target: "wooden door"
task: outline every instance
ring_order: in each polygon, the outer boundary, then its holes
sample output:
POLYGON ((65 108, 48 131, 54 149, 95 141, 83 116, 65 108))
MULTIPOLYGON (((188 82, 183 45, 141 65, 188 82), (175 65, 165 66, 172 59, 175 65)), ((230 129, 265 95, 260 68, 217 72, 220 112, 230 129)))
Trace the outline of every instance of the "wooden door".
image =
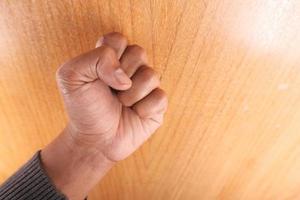
POLYGON ((169 99, 169 107, 164 124, 147 143, 133 155, 113 168, 90 194, 90 199, 127 200, 195 200, 204 199, 249 200, 266 199, 271 200, 300 199, 300 2, 296 0, 117 0, 42 0, 8 0, 0 2, 0 183, 9 176, 37 150, 41 148, 55 137, 65 125, 66 117, 55 81, 55 71, 62 62, 93 47, 98 37, 104 33, 115 31, 121 32, 129 38, 130 43, 136 43, 146 48, 152 65, 162 75, 162 86, 167 92, 169 99))

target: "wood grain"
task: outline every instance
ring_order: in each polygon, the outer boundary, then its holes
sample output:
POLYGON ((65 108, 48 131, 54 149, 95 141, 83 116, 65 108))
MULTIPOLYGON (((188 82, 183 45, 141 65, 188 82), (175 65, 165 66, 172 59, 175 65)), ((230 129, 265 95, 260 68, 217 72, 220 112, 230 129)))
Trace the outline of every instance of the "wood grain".
POLYGON ((169 98, 169 107, 163 127, 140 149, 133 155, 113 168, 92 192, 89 199, 162 200, 184 200, 213 199, 239 200, 244 199, 291 200, 300 198, 300 25, 300 3, 296 0, 283 1, 267 0, 167 0, 163 1, 155 0, 98 0, 86 1, 72 0, 16 1, 12 0, 0 2, 0 182, 9 176, 37 150, 41 148, 60 132, 66 122, 66 116, 56 86, 54 75, 58 65, 69 58, 94 47, 94 43, 101 34, 116 30, 128 36, 130 42, 139 44, 145 47, 149 55, 151 63, 162 76, 162 87, 167 91, 169 98))

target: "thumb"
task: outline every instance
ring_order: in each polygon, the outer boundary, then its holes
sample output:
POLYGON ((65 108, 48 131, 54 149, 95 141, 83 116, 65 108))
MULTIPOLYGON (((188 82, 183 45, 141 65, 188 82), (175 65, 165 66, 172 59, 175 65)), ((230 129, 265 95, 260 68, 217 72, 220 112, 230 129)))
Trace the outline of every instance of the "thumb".
POLYGON ((77 89, 85 84, 92 82, 98 79, 100 79, 102 82, 116 90, 125 90, 130 88, 132 83, 130 78, 126 74, 120 67, 120 63, 115 52, 111 47, 106 46, 102 46, 91 51, 74 58, 64 64, 58 69, 57 74, 57 80, 59 85, 63 87, 66 92, 77 89))

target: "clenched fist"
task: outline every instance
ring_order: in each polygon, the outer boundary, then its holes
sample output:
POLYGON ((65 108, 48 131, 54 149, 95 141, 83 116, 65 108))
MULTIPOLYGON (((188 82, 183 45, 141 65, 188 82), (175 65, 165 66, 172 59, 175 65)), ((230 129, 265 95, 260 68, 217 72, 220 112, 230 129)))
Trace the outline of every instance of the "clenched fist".
POLYGON ((159 88, 159 77, 152 68, 148 66, 146 54, 142 47, 135 45, 128 45, 126 38, 118 33, 111 33, 102 37, 96 44, 96 48, 68 61, 59 68, 56 77, 59 89, 62 95, 69 118, 68 125, 56 139, 41 151, 41 157, 44 168, 56 187, 70 199, 75 200, 83 199, 91 189, 117 161, 124 159, 136 150, 162 123, 164 113, 167 107, 167 99, 164 91, 159 88))
POLYGON ((118 33, 110 33, 101 38, 97 43, 96 48, 69 61, 62 65, 57 72, 57 80, 59 88, 63 96, 66 108, 70 119, 69 126, 73 137, 80 142, 99 148, 108 159, 115 161, 123 159, 129 155, 135 150, 161 125, 167 105, 167 99, 165 93, 159 87, 160 82, 159 77, 152 68, 148 66, 145 50, 141 47, 136 45, 128 45, 125 37, 118 33))

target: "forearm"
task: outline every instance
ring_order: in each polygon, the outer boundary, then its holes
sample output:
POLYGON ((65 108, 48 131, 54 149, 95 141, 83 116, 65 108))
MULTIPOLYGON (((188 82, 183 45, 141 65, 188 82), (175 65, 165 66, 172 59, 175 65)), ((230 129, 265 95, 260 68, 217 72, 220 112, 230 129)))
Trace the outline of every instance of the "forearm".
POLYGON ((41 157, 44 169, 55 185, 58 189, 70 199, 75 200, 81 200, 85 198, 88 193, 92 188, 107 172, 113 165, 114 163, 109 160, 96 148, 89 148, 78 143, 71 135, 69 128, 66 128, 57 138, 42 150, 41 157))

